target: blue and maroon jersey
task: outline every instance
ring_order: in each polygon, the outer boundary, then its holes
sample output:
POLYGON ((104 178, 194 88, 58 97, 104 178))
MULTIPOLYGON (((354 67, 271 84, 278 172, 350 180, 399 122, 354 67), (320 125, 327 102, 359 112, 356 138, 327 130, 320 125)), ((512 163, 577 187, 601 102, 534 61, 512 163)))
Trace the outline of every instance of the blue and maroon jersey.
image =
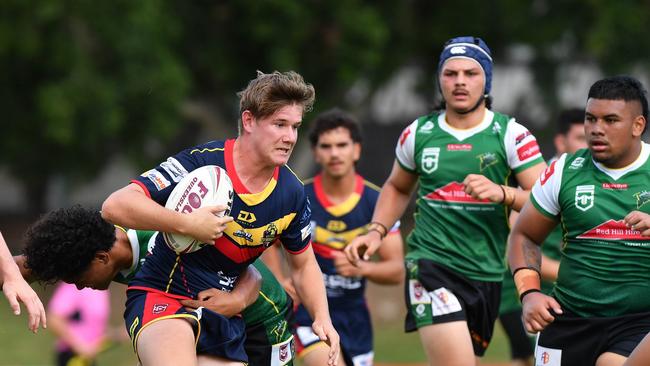
POLYGON ((154 169, 147 171, 132 181, 141 186, 149 197, 163 206, 173 188, 183 177, 193 170, 206 165, 217 165, 225 169, 233 184, 235 194, 231 214, 235 221, 228 224, 223 236, 215 241, 214 246, 207 246, 195 252, 179 255, 165 245, 163 236, 159 235, 152 254, 131 282, 129 288, 150 290, 167 293, 173 297, 195 298, 199 291, 211 288, 230 291, 240 273, 278 239, 289 253, 297 254, 307 249, 310 242, 310 208, 302 183, 287 166, 276 167, 273 177, 263 191, 251 194, 239 179, 233 161, 233 148, 235 139, 223 141, 213 141, 181 152, 169 158, 154 169))
MULTIPOLYGON (((328 199, 323 189, 320 174, 305 184, 305 192, 312 204, 312 211, 311 224, 313 248, 318 262, 323 273, 328 299, 330 306, 346 305, 364 303, 364 292, 367 281, 362 277, 345 277, 337 273, 334 263, 333 256, 337 254, 343 255, 342 251, 348 243, 358 236, 367 232, 367 227, 371 220, 379 192, 378 187, 366 181, 360 175, 356 176, 354 193, 344 202, 337 204, 332 204, 328 199)), ((390 232, 396 232, 400 222, 390 232)))

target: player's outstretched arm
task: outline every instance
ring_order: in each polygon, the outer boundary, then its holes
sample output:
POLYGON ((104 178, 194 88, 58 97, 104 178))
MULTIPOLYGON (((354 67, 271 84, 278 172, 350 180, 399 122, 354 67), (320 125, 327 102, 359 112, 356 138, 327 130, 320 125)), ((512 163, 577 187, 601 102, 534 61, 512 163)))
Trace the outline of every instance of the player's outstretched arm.
POLYGON ((225 229, 227 223, 233 220, 230 216, 219 217, 215 215, 225 210, 227 206, 217 206, 203 207, 188 214, 182 213, 167 209, 149 198, 139 185, 132 183, 112 193, 104 202, 102 208, 102 217, 109 222, 133 229, 153 230, 170 233, 177 233, 191 236, 203 242, 211 242, 220 237, 225 229))
POLYGON ((199 292, 196 300, 181 300, 181 305, 194 309, 204 307, 222 315, 227 317, 231 317, 242 312, 247 307, 256 301, 260 290, 262 279, 261 274, 250 264, 238 279, 234 289, 230 293, 213 288, 199 292))
POLYGON ((2 283, 2 288, 4 295, 7 299, 15 315, 20 315, 20 307, 19 302, 23 302, 28 311, 29 317, 28 323, 29 329, 36 333, 41 323, 45 329, 47 327, 46 316, 43 304, 35 292, 24 279, 7 246, 1 233, 0 234, 0 280, 2 283))
POLYGON ((562 314, 562 309, 555 299, 541 293, 541 249, 540 245, 552 229, 556 226, 557 222, 541 214, 529 201, 522 210, 509 237, 508 249, 508 260, 522 304, 522 314, 525 327, 530 332, 539 332, 554 320, 551 310, 558 314, 562 314))
POLYGON ((388 233, 388 228, 392 227, 398 219, 402 216, 408 205, 412 193, 416 186, 418 178, 417 175, 410 173, 403 168, 395 161, 390 175, 383 186, 374 210, 372 221, 370 225, 369 232, 354 239, 351 243, 347 245, 344 251, 346 256, 351 263, 357 265, 360 259, 367 260, 377 251, 381 244, 383 239, 388 233))
POLYGON ((321 340, 327 343, 330 347, 329 358, 328 365, 337 365, 340 350, 339 341, 339 336, 332 324, 329 312, 325 288, 324 286, 322 273, 314 255, 312 247, 310 246, 305 250, 297 255, 291 253, 287 256, 291 271, 291 276, 298 295, 313 320, 312 328, 315 334, 319 336, 321 340))

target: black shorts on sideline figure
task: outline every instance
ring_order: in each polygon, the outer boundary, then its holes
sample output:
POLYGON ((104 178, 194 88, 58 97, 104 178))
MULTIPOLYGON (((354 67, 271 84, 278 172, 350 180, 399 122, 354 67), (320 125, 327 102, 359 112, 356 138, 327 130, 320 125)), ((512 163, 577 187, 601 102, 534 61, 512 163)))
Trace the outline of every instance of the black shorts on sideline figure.
POLYGON ((650 312, 631 314, 615 317, 607 317, 591 318, 579 317, 563 308, 563 314, 559 315, 553 313, 555 320, 544 329, 538 337, 535 353, 535 365, 552 366, 564 365, 569 366, 593 366, 600 355, 606 352, 611 352, 627 357, 640 342, 650 330, 650 312))
POLYGON ((475 355, 480 357, 484 354, 492 337, 495 321, 498 315, 501 287, 501 282, 487 282, 471 280, 442 265, 426 259, 406 260, 406 271, 405 294, 407 309, 405 329, 408 333, 424 326, 457 321, 466 321, 470 332, 475 355))

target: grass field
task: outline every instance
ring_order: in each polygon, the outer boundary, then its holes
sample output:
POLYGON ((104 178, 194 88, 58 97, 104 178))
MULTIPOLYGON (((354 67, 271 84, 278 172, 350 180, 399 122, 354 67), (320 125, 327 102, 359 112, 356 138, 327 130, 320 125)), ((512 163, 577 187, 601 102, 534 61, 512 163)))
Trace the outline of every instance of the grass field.
MULTIPOLYGON (((380 288, 370 287, 369 302, 374 317, 376 362, 383 365, 398 364, 417 364, 425 361, 417 333, 405 334, 402 330, 403 309, 401 287, 380 288)), ((0 366, 44 366, 53 364, 54 338, 48 330, 40 330, 36 336, 27 330, 27 323, 25 314, 17 317, 12 314, 4 297, 0 295, 0 366)), ((97 365, 124 366, 132 366, 136 364, 136 359, 128 342, 109 350, 99 356, 97 365)), ((496 335, 483 361, 487 364, 507 362, 509 353, 501 328, 497 326, 496 335)), ((121 326, 124 295, 124 286, 116 285, 111 290, 113 294, 112 298, 113 312, 111 321, 113 326, 121 326)), ((50 292, 45 290, 42 297, 47 300, 50 292)))

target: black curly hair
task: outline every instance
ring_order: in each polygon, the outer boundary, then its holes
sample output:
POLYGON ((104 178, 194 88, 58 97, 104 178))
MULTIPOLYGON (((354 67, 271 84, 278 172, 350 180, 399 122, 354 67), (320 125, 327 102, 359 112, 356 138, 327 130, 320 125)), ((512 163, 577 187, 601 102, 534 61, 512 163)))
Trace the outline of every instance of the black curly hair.
POLYGON ((46 214, 29 227, 25 235, 25 247, 23 253, 26 258, 26 267, 32 271, 32 275, 41 282, 50 284, 60 280, 71 282, 88 269, 97 251, 110 251, 116 239, 114 226, 103 219, 99 211, 85 208, 77 205, 69 208, 57 209, 46 214))

